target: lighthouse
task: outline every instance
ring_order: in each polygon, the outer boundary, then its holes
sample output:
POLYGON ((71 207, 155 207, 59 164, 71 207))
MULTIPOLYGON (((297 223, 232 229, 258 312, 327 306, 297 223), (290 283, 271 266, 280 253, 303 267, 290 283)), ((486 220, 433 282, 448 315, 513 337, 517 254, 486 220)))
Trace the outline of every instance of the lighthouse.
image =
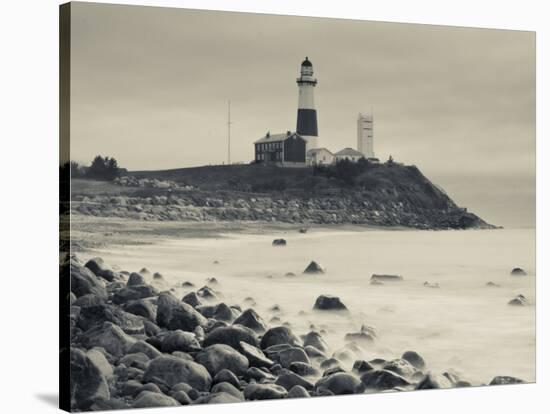
POLYGON ((314 102, 314 89, 318 81, 313 76, 313 67, 307 56, 301 65, 300 76, 296 81, 299 89, 299 96, 296 132, 306 140, 306 152, 311 149, 318 148, 318 138, 317 115, 314 102))

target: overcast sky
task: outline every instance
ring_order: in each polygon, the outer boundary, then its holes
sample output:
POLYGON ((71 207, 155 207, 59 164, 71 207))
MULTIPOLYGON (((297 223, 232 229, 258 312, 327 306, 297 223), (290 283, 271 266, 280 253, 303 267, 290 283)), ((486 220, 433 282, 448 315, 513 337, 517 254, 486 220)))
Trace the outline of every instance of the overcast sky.
POLYGON ((310 56, 318 82, 315 92, 321 145, 335 152, 345 147, 356 147, 356 120, 358 112, 374 110, 374 153, 383 161, 391 154, 395 160, 416 165, 457 202, 491 222, 505 226, 534 225, 535 199, 535 34, 527 32, 219 12, 178 9, 73 3, 71 111, 72 159, 87 163, 97 154, 113 156, 129 170, 162 169, 223 163, 227 157, 227 101, 231 99, 232 125, 232 161, 247 162, 254 158, 252 142, 265 134, 295 130, 298 95, 296 80, 303 57, 310 56))

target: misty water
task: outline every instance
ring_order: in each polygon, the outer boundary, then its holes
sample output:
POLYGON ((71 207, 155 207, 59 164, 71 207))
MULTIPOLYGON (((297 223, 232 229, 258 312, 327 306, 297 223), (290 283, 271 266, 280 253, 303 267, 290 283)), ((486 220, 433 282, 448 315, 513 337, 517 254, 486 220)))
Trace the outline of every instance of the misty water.
MULTIPOLYGON (((530 382, 535 380, 535 233, 533 229, 462 231, 313 230, 304 235, 291 231, 267 234, 227 234, 213 238, 166 238, 147 245, 115 246, 93 251, 90 255, 100 255, 109 263, 129 271, 138 271, 143 267, 164 275, 166 290, 191 280, 197 289, 204 285, 208 277, 215 277, 220 283, 213 289, 223 292, 223 302, 248 307, 243 300, 247 297, 254 297, 256 310, 267 322, 275 315, 283 322, 288 322, 296 334, 306 334, 312 325, 326 331, 325 339, 334 351, 343 346, 345 333, 358 331, 363 323, 377 328, 378 339, 363 349, 361 357, 368 359, 379 357, 389 359, 398 358, 405 350, 415 350, 423 356, 432 372, 443 372, 451 369, 475 384, 488 383, 495 375, 513 375, 530 382), (316 298, 321 294, 338 295, 350 311, 348 316, 311 310, 316 298), (405 280, 377 286, 369 284, 372 273, 400 274, 405 280), (306 275, 301 273, 312 259, 321 263, 328 271, 322 275, 306 275), (509 306, 507 302, 521 292, 534 306, 520 307, 509 306), (510 269, 520 266, 530 274, 522 277, 510 276, 510 269), (272 247, 271 241, 283 236, 288 242, 287 247, 272 247), (425 281, 440 284, 440 289, 422 286, 425 281), (269 310, 276 303, 282 311, 276 314, 269 310), (490 280, 501 287, 485 286, 490 280), (289 271, 295 273, 295 277, 285 276, 289 271)), ((176 294, 181 297, 191 289, 177 288, 176 294)))

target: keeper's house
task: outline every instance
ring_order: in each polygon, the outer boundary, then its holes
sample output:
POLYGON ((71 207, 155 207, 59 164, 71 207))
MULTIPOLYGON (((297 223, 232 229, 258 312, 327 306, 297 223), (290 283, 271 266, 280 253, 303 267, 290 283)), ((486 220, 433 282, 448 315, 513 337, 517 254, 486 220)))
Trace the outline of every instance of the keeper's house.
POLYGON ((295 132, 287 131, 286 133, 280 134, 270 134, 269 132, 263 137, 255 142, 255 161, 259 163, 269 163, 276 164, 287 167, 294 166, 300 167, 305 166, 306 160, 306 140, 295 132))

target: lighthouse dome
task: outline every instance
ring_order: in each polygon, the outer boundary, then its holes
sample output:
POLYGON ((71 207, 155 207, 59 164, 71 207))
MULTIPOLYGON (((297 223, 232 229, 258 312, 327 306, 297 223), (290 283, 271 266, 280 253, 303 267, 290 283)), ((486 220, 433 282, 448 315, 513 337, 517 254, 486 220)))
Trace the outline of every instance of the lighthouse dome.
POLYGON ((312 67, 312 63, 309 60, 307 56, 303 62, 302 62, 301 66, 304 67, 312 67))

